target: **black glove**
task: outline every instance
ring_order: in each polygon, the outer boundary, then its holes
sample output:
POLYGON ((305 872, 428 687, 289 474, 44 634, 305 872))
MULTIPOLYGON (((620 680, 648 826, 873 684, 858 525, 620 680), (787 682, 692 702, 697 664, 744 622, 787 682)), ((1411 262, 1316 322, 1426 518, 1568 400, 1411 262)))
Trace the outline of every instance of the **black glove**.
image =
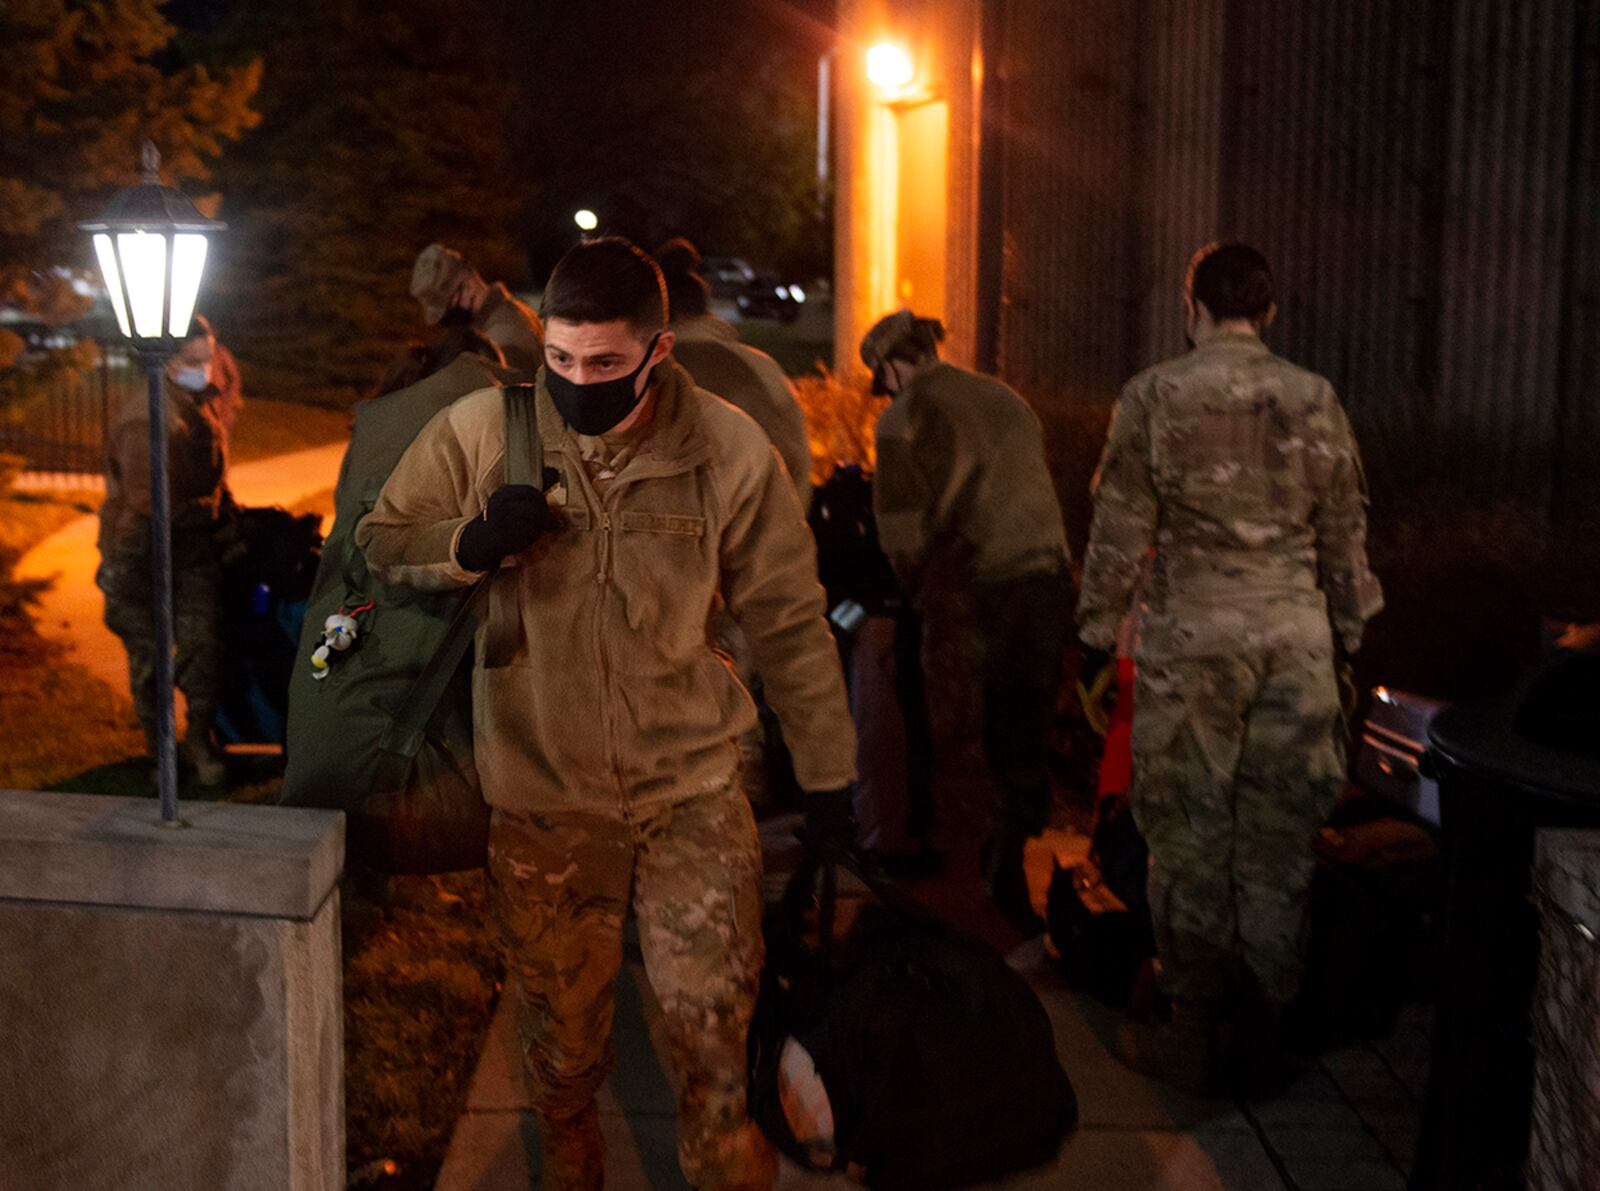
POLYGON ((853 794, 849 787, 805 794, 806 806, 803 833, 808 843, 815 847, 834 845, 848 852, 855 851, 857 824, 853 811, 853 794))
POLYGON ((560 519, 550 507, 543 493, 533 485, 503 485, 492 493, 481 515, 466 524, 459 537, 456 552, 457 561, 464 570, 475 572, 485 572, 497 567, 503 558, 526 550, 541 538, 560 529, 560 519))

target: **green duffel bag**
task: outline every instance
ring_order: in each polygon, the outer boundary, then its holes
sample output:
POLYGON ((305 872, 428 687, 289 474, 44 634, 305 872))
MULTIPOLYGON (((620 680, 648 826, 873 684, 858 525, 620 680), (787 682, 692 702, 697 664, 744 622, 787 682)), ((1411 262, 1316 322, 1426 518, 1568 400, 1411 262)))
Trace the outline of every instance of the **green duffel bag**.
MULTIPOLYGON (((336 514, 310 598, 289 697, 283 804, 345 810, 348 816, 347 854, 356 862, 385 873, 436 873, 479 867, 485 862, 489 809, 483 800, 472 758, 471 649, 491 578, 461 591, 430 593, 380 582, 371 575, 353 537, 357 523, 372 509, 391 470, 429 419, 453 400, 501 379, 488 366, 466 356, 410 388, 360 407, 335 498, 336 514), (342 614, 354 625, 349 648, 322 650, 327 618, 342 614)), ((532 385, 505 388, 506 442, 525 442, 527 449, 507 452, 506 483, 532 483, 543 471, 532 385)))

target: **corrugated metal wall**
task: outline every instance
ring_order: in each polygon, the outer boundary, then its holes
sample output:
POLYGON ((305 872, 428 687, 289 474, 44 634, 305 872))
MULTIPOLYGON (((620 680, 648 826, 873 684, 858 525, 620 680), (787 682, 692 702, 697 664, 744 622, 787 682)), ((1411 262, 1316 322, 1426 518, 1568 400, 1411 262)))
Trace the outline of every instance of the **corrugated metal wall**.
POLYGON ((1592 507, 1600 502, 1600 0, 1586 0, 1578 6, 1574 84, 1572 166, 1568 181, 1568 243, 1565 261, 1561 379, 1558 397, 1557 432, 1562 448, 1558 461, 1557 495, 1565 504, 1592 507))
POLYGON ((1139 4, 1008 0, 1006 40, 1005 271, 1000 370, 1029 395, 1111 393, 1135 368, 1182 349, 1176 293, 1189 252, 1210 238, 1232 235, 1258 244, 1276 265, 1282 294, 1274 347, 1335 380, 1366 443, 1376 480, 1465 477, 1486 494, 1550 500, 1556 492, 1600 494, 1593 457, 1600 442, 1596 275, 1600 270, 1596 0, 1144 0, 1139 4))
POLYGON ((1514 494, 1547 497, 1553 484, 1561 345, 1561 307, 1570 160, 1575 19, 1575 0, 1467 0, 1454 6, 1455 30, 1449 121, 1439 345, 1441 413, 1459 446, 1461 462, 1483 487, 1514 494))
POLYGON ((1125 5, 1114 0, 1076 0, 1069 4, 1014 0, 1007 4, 1003 70, 1006 98, 1004 137, 1004 282, 999 354, 1002 372, 1040 401, 1049 401, 1053 390, 1118 385, 1128 368, 1137 307, 1132 228, 1126 217, 1131 205, 1136 29, 1127 21, 1125 5))
POLYGON ((1182 283, 1186 261, 1195 248, 1215 235, 1220 225, 1222 94, 1215 81, 1223 50, 1225 0, 1146 0, 1140 21, 1144 31, 1139 54, 1140 119, 1135 123, 1139 325, 1135 367, 1175 354, 1183 349, 1182 283))

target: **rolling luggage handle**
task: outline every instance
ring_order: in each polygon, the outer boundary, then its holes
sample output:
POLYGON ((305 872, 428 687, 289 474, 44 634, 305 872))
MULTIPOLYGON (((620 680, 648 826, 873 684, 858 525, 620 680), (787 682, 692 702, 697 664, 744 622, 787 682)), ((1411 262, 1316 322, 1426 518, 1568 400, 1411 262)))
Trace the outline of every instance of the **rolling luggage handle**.
POLYGON ((817 840, 798 828, 794 835, 804 848, 803 860, 785 887, 780 903, 785 938, 801 938, 805 912, 808 905, 814 904, 817 912, 818 954, 827 972, 836 943, 835 924, 838 895, 838 870, 842 867, 862 883, 875 898, 904 918, 944 928, 946 924, 932 911, 916 899, 872 872, 857 854, 830 842, 817 840), (816 889, 820 876, 821 890, 816 889))

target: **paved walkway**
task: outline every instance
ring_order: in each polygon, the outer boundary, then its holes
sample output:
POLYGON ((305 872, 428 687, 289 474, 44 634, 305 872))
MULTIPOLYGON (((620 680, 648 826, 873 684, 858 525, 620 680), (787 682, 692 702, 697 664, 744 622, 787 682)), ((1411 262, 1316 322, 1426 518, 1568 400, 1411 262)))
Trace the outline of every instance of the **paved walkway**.
MULTIPOLYGON (((1192 1098, 1135 1074, 1113 1058, 1110 1048, 1121 1015, 1065 987, 1038 940, 1013 949, 1008 960, 1031 980, 1052 1018, 1060 1057, 1077 1090, 1082 1122, 1053 1167, 1001 1183, 1008 1191, 1405 1191, 1403 1170, 1414 1150, 1427 1040, 1415 1018, 1409 1018, 1383 1048, 1357 1047, 1330 1055, 1283 1098, 1258 1107, 1192 1098)), ((613 1039, 619 1064, 599 1098, 608 1149, 607 1187, 612 1191, 685 1191, 676 1160, 672 1093, 661 1054, 659 1016, 634 947, 619 981, 613 1039)), ((514 1023, 508 1000, 500 1007, 437 1184, 437 1191, 524 1191, 537 1186, 538 1143, 519 1071, 514 1023)), ((858 1185, 842 1177, 818 1178, 786 1163, 778 1184, 780 1191, 841 1191, 858 1185)), ((762 835, 773 869, 782 872, 788 822, 765 824, 762 835)))
MULTIPOLYGON (((41 596, 35 618, 41 635, 67 646, 70 659, 119 692, 128 690, 127 658, 120 642, 103 624, 103 596, 93 582, 99 559, 96 541, 99 519, 93 514, 76 519, 29 551, 19 562, 14 573, 20 578, 48 580, 52 584, 41 596)), ((229 468, 229 484, 237 500, 243 505, 289 505, 334 486, 345 448, 343 441, 229 468)))

